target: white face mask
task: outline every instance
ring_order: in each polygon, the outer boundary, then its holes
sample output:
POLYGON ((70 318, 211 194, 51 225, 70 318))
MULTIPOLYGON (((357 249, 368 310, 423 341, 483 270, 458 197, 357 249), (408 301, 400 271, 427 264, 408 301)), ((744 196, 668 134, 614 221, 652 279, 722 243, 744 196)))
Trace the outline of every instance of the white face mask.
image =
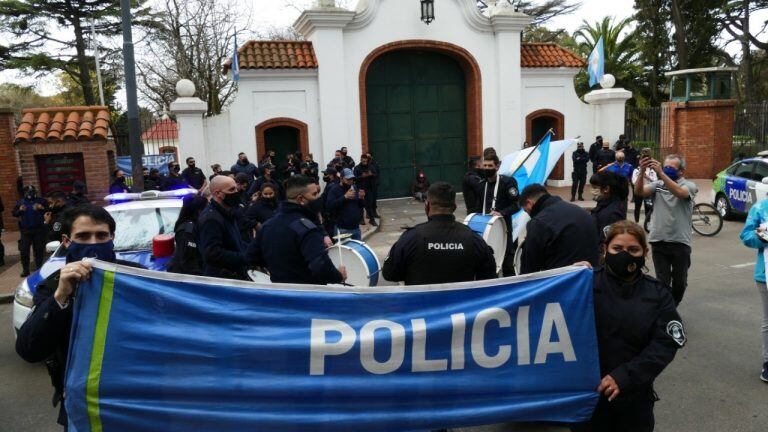
POLYGON ((594 201, 598 201, 601 198, 602 194, 601 189, 596 187, 591 187, 591 192, 592 198, 594 201))

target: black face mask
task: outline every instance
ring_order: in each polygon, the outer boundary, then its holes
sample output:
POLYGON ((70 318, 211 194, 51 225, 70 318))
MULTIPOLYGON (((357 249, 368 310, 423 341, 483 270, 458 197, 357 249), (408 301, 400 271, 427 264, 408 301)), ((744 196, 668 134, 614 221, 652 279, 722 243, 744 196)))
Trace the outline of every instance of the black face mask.
POLYGON ((486 178, 491 178, 495 176, 497 172, 497 170, 495 169, 483 169, 485 179, 486 178))
POLYGON ((241 166, 242 165, 248 165, 249 162, 247 158, 245 158, 240 161, 241 166))
POLYGON ((630 279, 641 271, 643 266, 645 265, 645 256, 635 257, 626 251, 622 251, 615 254, 608 252, 605 257, 605 263, 612 273, 623 279, 630 279))
POLYGON ((180 171, 180 167, 178 166, 174 166, 172 170, 175 173, 179 173, 180 171))
POLYGON ((188 164, 188 167, 192 169, 193 169, 197 166, 196 165, 195 163, 190 163, 192 164, 188 164))
POLYGON ((323 178, 324 182, 326 182, 327 183, 332 181, 332 178, 329 176, 324 176, 323 178))
POLYGON ((238 207, 241 201, 240 198, 240 194, 239 192, 235 192, 230 194, 225 194, 225 195, 222 201, 224 204, 231 208, 238 207))
POLYGON ((122 177, 117 177, 116 180, 118 183, 124 183, 125 181, 125 177, 120 176, 122 177))

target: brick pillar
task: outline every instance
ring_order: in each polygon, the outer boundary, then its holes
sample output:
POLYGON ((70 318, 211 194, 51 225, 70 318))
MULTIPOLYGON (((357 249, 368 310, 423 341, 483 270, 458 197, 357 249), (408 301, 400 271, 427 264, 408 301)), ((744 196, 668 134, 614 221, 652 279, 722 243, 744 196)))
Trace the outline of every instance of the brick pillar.
POLYGON ((16 188, 16 182, 17 178, 20 174, 20 169, 17 154, 13 144, 15 139, 16 127, 15 119, 13 110, 8 108, 0 108, 0 193, 5 209, 2 215, 4 224, 6 230, 17 230, 18 226, 17 219, 11 216, 11 210, 19 198, 16 188))
POLYGON ((713 179, 716 173, 727 167, 732 160, 732 137, 733 133, 735 100, 709 100, 707 101, 674 102, 667 102, 662 105, 662 127, 661 146, 664 154, 677 153, 685 157, 687 164, 686 178, 695 179, 713 179))

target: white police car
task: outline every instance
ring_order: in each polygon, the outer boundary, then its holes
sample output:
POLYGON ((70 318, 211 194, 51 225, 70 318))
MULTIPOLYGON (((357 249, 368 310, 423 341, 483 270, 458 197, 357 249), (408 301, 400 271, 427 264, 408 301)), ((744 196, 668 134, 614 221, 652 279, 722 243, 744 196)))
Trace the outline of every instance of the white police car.
MULTIPOLYGON (((153 238, 159 234, 171 234, 183 203, 181 198, 198 193, 195 189, 181 189, 167 192, 147 191, 142 193, 114 194, 107 196, 105 200, 113 203, 105 208, 116 221, 116 230, 114 242, 117 258, 123 260, 137 263, 151 270, 165 271, 171 257, 152 257, 153 238)), ((16 290, 13 308, 13 326, 17 332, 31 311, 35 291, 38 284, 65 264, 66 250, 59 242, 50 242, 46 248, 53 253, 41 268, 22 281, 16 290)))
POLYGON ((723 218, 739 214, 744 214, 748 213, 752 205, 768 196, 768 152, 760 152, 756 158, 743 159, 731 165, 716 175, 713 184, 713 190, 715 194, 715 206, 723 218))

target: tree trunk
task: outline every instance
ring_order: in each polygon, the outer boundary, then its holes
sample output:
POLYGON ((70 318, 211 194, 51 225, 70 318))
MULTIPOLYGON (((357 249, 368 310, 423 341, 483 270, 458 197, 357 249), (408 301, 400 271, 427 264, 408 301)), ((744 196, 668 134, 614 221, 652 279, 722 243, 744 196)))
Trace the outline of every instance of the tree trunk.
POLYGON ((680 0, 671 0, 671 14, 673 19, 673 23, 675 27, 675 43, 679 69, 687 69, 689 65, 688 52, 688 48, 686 42, 685 31, 685 26, 680 7, 680 0))
POLYGON ((78 15, 74 15, 72 20, 76 41, 76 50, 79 76, 85 104, 91 106, 96 104, 94 96, 93 86, 90 74, 90 71, 86 54, 86 48, 83 33, 83 29, 80 22, 80 18, 78 15))
POLYGON ((743 26, 741 40, 742 60, 741 64, 744 93, 744 101, 747 103, 753 103, 754 97, 752 92, 753 84, 753 79, 752 59, 749 36, 750 32, 749 24, 750 14, 750 0, 743 0, 743 5, 742 28, 743 26))

